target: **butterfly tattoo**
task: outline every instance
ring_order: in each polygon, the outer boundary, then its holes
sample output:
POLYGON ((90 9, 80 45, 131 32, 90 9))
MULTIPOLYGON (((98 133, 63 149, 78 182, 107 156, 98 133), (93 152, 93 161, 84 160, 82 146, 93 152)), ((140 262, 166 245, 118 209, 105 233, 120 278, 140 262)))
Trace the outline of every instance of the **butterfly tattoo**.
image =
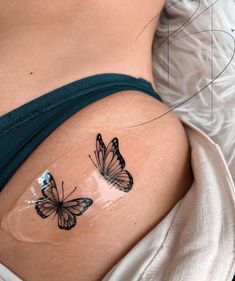
POLYGON ((38 182, 41 187, 42 194, 43 196, 38 199, 35 204, 35 208, 37 212, 37 214, 43 218, 47 218, 54 213, 54 218, 57 214, 58 222, 58 226, 60 229, 69 230, 76 225, 76 217, 81 215, 93 204, 93 200, 89 198, 78 198, 66 201, 66 199, 76 190, 76 186, 71 193, 64 198, 64 182, 62 182, 62 198, 60 198, 56 183, 52 175, 49 171, 45 171, 42 176, 38 180, 38 182))
POLYGON ((107 182, 113 185, 120 190, 125 192, 129 192, 132 188, 133 184, 133 178, 131 174, 126 170, 124 170, 125 166, 125 161, 120 152, 119 147, 119 142, 116 137, 111 140, 107 147, 103 142, 101 134, 99 133, 96 139, 96 151, 94 151, 95 161, 89 156, 95 166, 107 182))

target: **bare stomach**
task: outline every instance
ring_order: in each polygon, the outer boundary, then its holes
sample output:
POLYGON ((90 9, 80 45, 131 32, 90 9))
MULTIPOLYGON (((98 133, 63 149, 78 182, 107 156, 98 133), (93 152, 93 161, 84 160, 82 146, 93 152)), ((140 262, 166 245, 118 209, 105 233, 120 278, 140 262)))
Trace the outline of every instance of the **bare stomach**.
POLYGON ((0 214, 1 228, 0 261, 25 280, 34 281, 41 280, 50 281, 54 280, 89 281, 101 280, 110 269, 147 233, 154 227, 185 194, 192 184, 192 176, 190 162, 190 150, 185 131, 181 123, 173 113, 169 113, 153 122, 142 126, 132 127, 162 114, 169 110, 166 105, 142 93, 135 91, 124 91, 100 100, 88 106, 70 118, 57 129, 37 148, 17 171, 5 187, 0 196, 0 214), (55 186, 50 198, 49 194, 51 186, 47 185, 48 191, 42 188, 47 183, 46 172, 53 176, 55 186), (122 181, 113 181, 116 165, 121 165, 121 170, 126 172, 120 176, 122 181), (69 200, 78 202, 79 197, 92 200, 78 204, 79 210, 68 205, 69 200), (114 160, 108 156, 108 150, 114 156, 114 160))

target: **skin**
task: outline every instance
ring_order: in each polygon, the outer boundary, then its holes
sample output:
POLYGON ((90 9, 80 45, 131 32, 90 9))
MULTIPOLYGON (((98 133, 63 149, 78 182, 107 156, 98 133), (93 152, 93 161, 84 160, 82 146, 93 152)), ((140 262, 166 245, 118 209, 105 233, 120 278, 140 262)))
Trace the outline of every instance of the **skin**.
MULTIPOLYGON (((66 275, 67 280, 86 281, 101 280, 110 269, 142 238, 165 217, 172 207, 186 194, 192 183, 193 178, 190 163, 190 149, 183 125, 172 112, 155 122, 136 128, 126 128, 162 114, 169 110, 166 105, 138 91, 123 91, 94 103, 75 114, 54 131, 30 156, 18 170, 7 184, 0 196, 0 218, 2 222, 13 213, 12 227, 16 237, 7 232, 2 223, 0 230, 0 261, 25 280, 63 281, 66 275), (58 230, 55 220, 40 218, 33 208, 28 208, 24 216, 20 216, 20 209, 24 200, 28 198, 30 184, 46 169, 51 169, 59 187, 64 180, 67 195, 75 186, 79 186, 71 198, 85 196, 99 200, 96 190, 100 185, 104 198, 82 215, 73 229, 69 232, 58 230), (126 162, 126 168, 133 175, 134 181, 133 189, 107 210, 103 203, 107 195, 117 200, 121 193, 116 190, 109 190, 104 181, 89 183, 89 179, 97 171, 88 156, 94 152, 96 135, 101 132, 106 144, 114 137, 118 137, 122 154, 126 162), (39 230, 46 243, 30 243, 17 240, 20 232, 34 240, 39 230), (13 222, 18 219, 23 220, 17 230, 13 222), (52 245, 53 239, 59 242, 59 246, 52 245), (25 222, 30 232, 25 234, 25 222), (54 234, 49 237, 48 232, 54 234)), ((12 1, 11 4, 1 1, 1 30, 0 69, 1 83, 0 87, 1 115, 39 96, 65 84, 96 73, 117 72, 145 78, 153 83, 151 64, 151 46, 157 23, 157 19, 144 31, 137 41, 134 41, 147 22, 161 11, 163 1, 153 1, 127 0, 124 7, 117 1, 88 1, 19 1, 12 1)))

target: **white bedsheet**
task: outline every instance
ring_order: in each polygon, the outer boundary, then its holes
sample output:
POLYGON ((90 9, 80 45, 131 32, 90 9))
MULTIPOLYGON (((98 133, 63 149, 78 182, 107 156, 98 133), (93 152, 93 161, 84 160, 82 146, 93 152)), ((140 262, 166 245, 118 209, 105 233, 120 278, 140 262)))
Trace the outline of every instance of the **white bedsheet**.
POLYGON ((153 62, 154 76, 158 92, 163 99, 171 108, 191 97, 211 82, 213 77, 214 82, 207 87, 196 96, 173 111, 182 118, 196 125, 210 136, 221 148, 229 167, 234 181, 235 179, 235 62, 234 53, 235 45, 234 41, 235 35, 235 0, 167 0, 165 10, 161 16, 158 30, 155 37, 153 48, 153 62), (167 40, 168 35, 172 36, 167 40))

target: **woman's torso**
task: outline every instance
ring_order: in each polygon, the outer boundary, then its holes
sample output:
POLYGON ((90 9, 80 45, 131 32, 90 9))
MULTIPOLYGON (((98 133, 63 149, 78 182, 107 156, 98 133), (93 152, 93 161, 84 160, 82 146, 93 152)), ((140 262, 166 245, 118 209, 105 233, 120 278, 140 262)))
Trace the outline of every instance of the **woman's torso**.
POLYGON ((15 2, 11 4, 1 1, 1 47, 0 51, 1 61, 0 69, 1 79, 1 101, 0 116, 5 113, 38 96, 60 86, 83 77, 104 72, 117 72, 129 74, 136 77, 141 76, 152 82, 151 63, 151 46, 152 38, 156 25, 156 20, 141 33, 145 24, 158 13, 160 2, 154 10, 150 0, 148 5, 135 4, 133 0, 125 3, 122 7, 119 2, 111 3, 107 1, 71 1, 67 2, 57 1, 47 3, 45 8, 43 1, 24 1, 20 3, 15 2))
MULTIPOLYGON (((91 167, 87 155, 94 150, 94 138, 98 132, 104 132, 104 137, 106 142, 117 135, 129 170, 133 172, 135 184, 132 192, 109 212, 97 207, 97 214, 98 219, 89 228, 85 227, 89 222, 85 215, 81 220, 79 236, 76 231, 71 234, 61 233, 53 238, 64 242, 58 246, 44 243, 27 243, 17 240, 4 230, 3 223, 0 232, 1 241, 0 250, 0 261, 27 280, 64 280, 66 275, 67 280, 84 280, 99 280, 118 260, 160 220, 185 193, 192 183, 190 164, 189 149, 185 132, 180 122, 172 113, 146 126, 130 129, 117 130, 118 127, 125 127, 143 122, 166 112, 170 108, 144 94, 134 91, 124 91, 99 101, 82 110, 69 119, 56 130, 40 145, 17 171, 5 187, 0 197, 0 212, 1 220, 16 207, 18 198, 27 199, 25 193, 34 179, 43 171, 50 167, 54 168, 56 177, 62 178, 66 183, 77 182, 82 186, 89 181, 91 167), (67 152, 75 148, 76 156, 68 156, 67 152), (70 165, 71 161, 76 164, 70 165)), ((142 77, 152 82, 151 63, 151 44, 154 31, 154 24, 145 30, 139 38, 135 40, 145 24, 158 13, 159 9, 153 0, 144 5, 139 2, 129 1, 122 7, 119 2, 112 3, 104 1, 46 3, 45 8, 43 2, 26 2, 10 6, 3 3, 0 60, 4 62, 0 65, 1 81, 1 115, 37 97, 69 82, 98 73, 112 72, 129 74, 135 77, 142 77)), ((44 228, 44 221, 40 222, 40 230, 47 239, 48 225, 44 228)), ((23 220, 34 218, 30 209, 23 220)), ((57 230, 52 230, 54 236, 57 230)))

